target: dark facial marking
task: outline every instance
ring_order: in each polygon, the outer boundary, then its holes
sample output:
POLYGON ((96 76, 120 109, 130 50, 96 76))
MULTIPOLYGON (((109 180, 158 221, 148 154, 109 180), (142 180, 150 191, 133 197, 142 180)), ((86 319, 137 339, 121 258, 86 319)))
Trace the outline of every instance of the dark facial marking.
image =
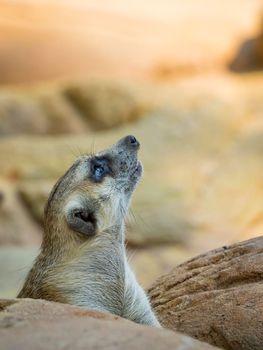
POLYGON ((95 182, 100 182, 108 175, 112 175, 112 171, 110 165, 110 159, 104 156, 102 157, 95 157, 91 159, 90 166, 90 178, 95 182))

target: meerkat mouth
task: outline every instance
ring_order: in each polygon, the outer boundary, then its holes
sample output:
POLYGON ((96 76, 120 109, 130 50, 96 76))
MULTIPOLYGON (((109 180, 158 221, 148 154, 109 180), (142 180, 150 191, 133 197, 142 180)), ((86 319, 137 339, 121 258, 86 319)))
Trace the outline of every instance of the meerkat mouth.
POLYGON ((142 163, 138 160, 137 160, 135 165, 132 169, 130 173, 130 179, 134 179, 137 182, 141 177, 143 169, 142 163))
POLYGON ((141 175, 142 172, 142 167, 143 169, 142 164, 138 159, 137 162, 134 172, 136 173, 140 173, 141 175))

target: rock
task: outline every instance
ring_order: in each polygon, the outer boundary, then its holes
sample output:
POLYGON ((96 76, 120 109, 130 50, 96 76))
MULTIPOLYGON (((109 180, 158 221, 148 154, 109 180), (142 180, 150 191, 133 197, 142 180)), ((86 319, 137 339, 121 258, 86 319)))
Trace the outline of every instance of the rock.
POLYGON ((41 240, 41 230, 39 226, 31 219, 30 215, 19 199, 17 195, 15 187, 11 184, 1 179, 0 184, 0 191, 1 195, 0 208, 0 245, 15 245, 13 244, 22 245, 39 244, 41 240))
POLYGON ((43 134, 47 133, 48 129, 48 122, 45 114, 38 103, 33 99, 29 99, 24 97, 20 94, 8 93, 2 91, 0 97, 0 136, 14 134, 43 134))
POLYGON ((57 91, 52 90, 48 91, 40 91, 39 96, 35 96, 47 117, 48 123, 48 127, 47 134, 54 134, 83 133, 89 131, 89 127, 74 108, 70 102, 59 90, 60 86, 59 85, 57 91))
POLYGON ((149 292, 152 304, 163 326, 175 330, 185 333, 203 341, 210 343, 228 350, 237 349, 250 350, 248 349, 259 350, 263 348, 262 324, 263 320, 263 304, 262 300, 263 286, 262 282, 263 270, 263 236, 230 246, 223 247, 199 256, 184 263, 175 268, 168 274, 158 279, 156 283, 150 288, 149 292))
POLYGON ((71 84, 66 87, 62 84, 55 84, 48 87, 43 86, 36 89, 20 90, 15 91, 6 89, 0 90, 0 136, 20 134, 49 134, 53 135, 62 134, 79 134, 87 133, 92 129, 99 130, 112 128, 138 119, 151 110, 155 103, 155 100, 149 97, 145 90, 140 86, 133 86, 124 83, 99 80, 87 83, 79 83, 71 84))
POLYGON ((0 325, 1 345, 5 350, 18 349, 25 350, 32 349, 36 350, 45 349, 51 350, 61 348, 66 349, 72 349, 72 345, 76 350, 83 349, 131 349, 135 350, 145 348, 151 348, 163 350, 168 349, 203 350, 216 349, 208 344, 203 343, 181 334, 172 332, 167 330, 139 325, 116 316, 95 311, 82 309, 77 307, 39 300, 21 299, 2 299, 0 302, 0 325))
POLYGON ((38 92, 29 91, 27 92, 18 91, 14 92, 12 90, 8 91, 2 90, 0 96, 0 136, 14 135, 19 134, 37 134, 39 135, 48 134, 83 133, 89 130, 88 125, 82 119, 74 109, 70 102, 58 91, 54 89, 47 90, 43 88, 38 92))
POLYGON ((67 87, 64 91, 65 96, 68 98, 86 121, 94 130, 98 130, 110 128, 124 124, 127 122, 137 120, 151 108, 150 101, 146 102, 138 92, 138 86, 137 90, 123 83, 107 81, 94 81, 87 84, 80 84, 67 87))

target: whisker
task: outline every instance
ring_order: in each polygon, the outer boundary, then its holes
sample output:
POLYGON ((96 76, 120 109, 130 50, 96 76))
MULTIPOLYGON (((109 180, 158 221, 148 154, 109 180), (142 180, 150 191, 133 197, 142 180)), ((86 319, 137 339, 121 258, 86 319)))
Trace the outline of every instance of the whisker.
POLYGON ((134 256, 136 255, 138 249, 133 249, 131 252, 131 250, 127 248, 127 243, 126 241, 125 246, 127 258, 128 263, 129 263, 133 262, 131 261, 134 260, 134 256))
POLYGON ((131 209, 133 208, 130 208, 128 213, 129 213, 130 218, 137 224, 138 224, 137 218, 133 210, 131 209))
POLYGON ((71 145, 67 144, 66 143, 66 147, 68 148, 69 153, 70 153, 75 157, 73 158, 78 158, 80 155, 80 151, 78 147, 76 146, 71 145))
POLYGON ((91 156, 95 156, 96 153, 95 148, 95 138, 93 137, 91 141, 90 148, 90 154, 91 156))

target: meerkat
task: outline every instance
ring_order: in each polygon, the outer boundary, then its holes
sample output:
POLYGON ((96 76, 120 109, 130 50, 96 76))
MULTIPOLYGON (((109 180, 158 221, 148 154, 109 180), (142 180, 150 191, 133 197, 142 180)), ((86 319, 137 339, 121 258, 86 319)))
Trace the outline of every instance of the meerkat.
POLYGON ((137 156, 140 145, 135 136, 126 136, 110 148, 95 155, 86 155, 79 157, 65 174, 58 181, 51 192, 44 211, 44 234, 40 253, 28 275, 18 298, 33 298, 61 302, 115 314, 138 323, 156 326, 160 325, 152 309, 146 293, 137 281, 128 263, 125 246, 125 217, 135 188, 142 175, 142 166, 137 156))

